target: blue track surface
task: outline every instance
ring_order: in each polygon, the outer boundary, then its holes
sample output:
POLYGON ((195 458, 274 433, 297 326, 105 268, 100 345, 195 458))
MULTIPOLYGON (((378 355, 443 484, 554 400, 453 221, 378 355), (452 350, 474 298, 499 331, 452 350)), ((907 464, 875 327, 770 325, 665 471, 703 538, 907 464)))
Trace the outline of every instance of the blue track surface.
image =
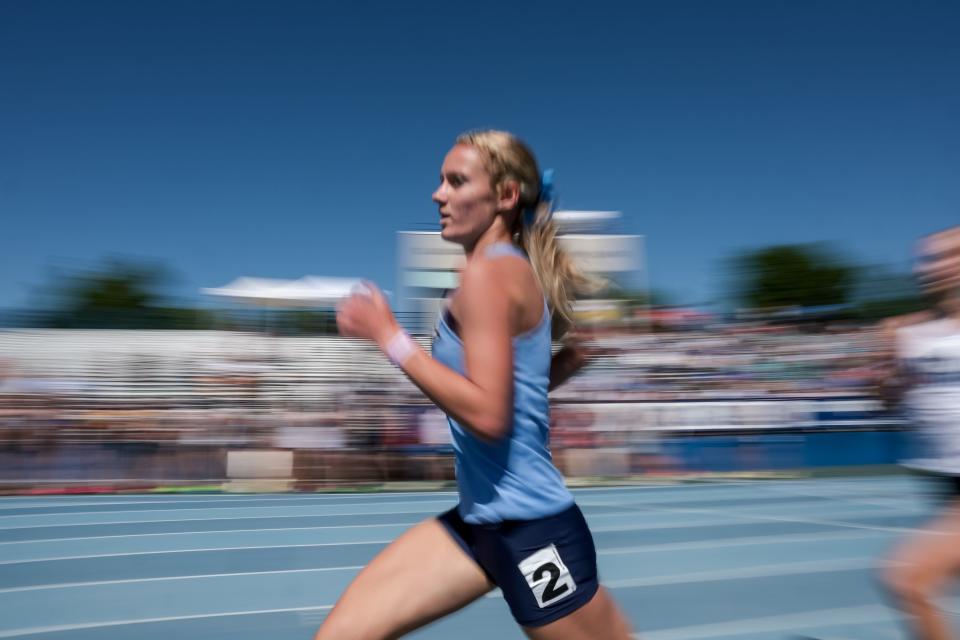
MULTIPOLYGON (((278 640, 309 639, 335 599, 362 565, 408 526, 454 505, 452 493, 256 495, 13 497, 0 499, 0 638, 42 638, 52 640, 183 639, 278 640)), ((600 555, 601 574, 645 640, 753 640, 807 636, 826 639, 887 640, 907 638, 897 613, 886 606, 874 583, 875 570, 894 541, 924 521, 932 508, 914 481, 904 477, 860 479, 797 480, 578 490, 575 494, 592 527, 600 555)), ((502 600, 493 593, 464 610, 411 636, 418 639, 522 638, 502 600)), ((960 599, 949 597, 944 608, 960 613, 960 599)))

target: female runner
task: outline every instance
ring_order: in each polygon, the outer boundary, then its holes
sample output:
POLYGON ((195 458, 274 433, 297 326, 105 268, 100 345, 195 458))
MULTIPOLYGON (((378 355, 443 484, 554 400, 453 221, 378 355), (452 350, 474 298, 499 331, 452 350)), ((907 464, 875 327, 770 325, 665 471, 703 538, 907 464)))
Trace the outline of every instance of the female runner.
POLYGON ((499 586, 514 617, 529 638, 549 640, 624 640, 631 637, 628 623, 607 591, 598 585, 595 548, 585 520, 552 460, 548 444, 549 419, 548 390, 570 377, 583 362, 579 350, 567 346, 551 359, 551 340, 569 327, 570 297, 588 283, 558 246, 551 214, 550 180, 542 180, 531 151, 513 135, 495 130, 462 134, 444 159, 434 201, 438 205, 442 237, 463 247, 467 260, 458 286, 440 320, 431 355, 418 347, 398 325, 384 297, 375 287, 349 298, 337 312, 341 334, 374 340, 393 362, 447 414, 455 451, 459 504, 454 509, 414 526, 377 555, 354 579, 317 632, 316 640, 393 639, 457 610, 499 586))

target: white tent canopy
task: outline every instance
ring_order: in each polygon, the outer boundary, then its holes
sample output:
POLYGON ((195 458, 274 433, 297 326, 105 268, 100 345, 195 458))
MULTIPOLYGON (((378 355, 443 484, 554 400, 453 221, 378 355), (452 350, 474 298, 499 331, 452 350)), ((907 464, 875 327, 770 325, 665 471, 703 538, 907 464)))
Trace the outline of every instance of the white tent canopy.
POLYGON ((351 294, 362 283, 362 279, 310 276, 294 280, 241 277, 222 287, 201 289, 204 294, 223 297, 239 302, 272 307, 311 307, 332 305, 351 294))

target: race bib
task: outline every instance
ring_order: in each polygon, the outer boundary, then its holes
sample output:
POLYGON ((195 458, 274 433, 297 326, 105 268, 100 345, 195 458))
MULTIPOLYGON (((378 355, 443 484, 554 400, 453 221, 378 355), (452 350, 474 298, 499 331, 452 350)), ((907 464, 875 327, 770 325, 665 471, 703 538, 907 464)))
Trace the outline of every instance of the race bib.
POLYGON ((555 546, 551 544, 529 556, 519 563, 518 567, 532 591, 540 608, 544 608, 569 596, 575 592, 576 585, 569 571, 562 561, 555 546))

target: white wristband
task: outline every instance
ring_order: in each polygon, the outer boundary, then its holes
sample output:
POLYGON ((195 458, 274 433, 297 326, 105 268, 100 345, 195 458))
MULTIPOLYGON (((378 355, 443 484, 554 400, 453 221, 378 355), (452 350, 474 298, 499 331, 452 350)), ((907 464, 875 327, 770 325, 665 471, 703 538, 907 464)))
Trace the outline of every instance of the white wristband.
POLYGON ((400 329, 387 343, 385 349, 386 354, 392 363, 401 368, 405 361, 415 353, 418 348, 416 344, 406 331, 400 329))

